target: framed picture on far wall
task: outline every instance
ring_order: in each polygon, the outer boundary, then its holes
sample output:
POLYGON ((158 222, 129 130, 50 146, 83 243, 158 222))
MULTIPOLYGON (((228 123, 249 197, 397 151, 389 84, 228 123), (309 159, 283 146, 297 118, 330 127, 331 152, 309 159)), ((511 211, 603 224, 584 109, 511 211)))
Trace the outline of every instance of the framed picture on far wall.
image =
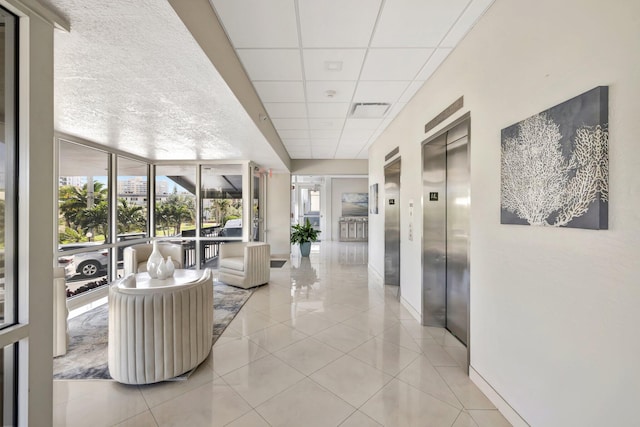
POLYGON ((369 213, 374 214, 378 214, 378 185, 377 183, 370 185, 369 204, 369 213))
POLYGON ((346 217, 357 216, 367 216, 368 208, 368 193, 342 193, 342 216, 346 217))

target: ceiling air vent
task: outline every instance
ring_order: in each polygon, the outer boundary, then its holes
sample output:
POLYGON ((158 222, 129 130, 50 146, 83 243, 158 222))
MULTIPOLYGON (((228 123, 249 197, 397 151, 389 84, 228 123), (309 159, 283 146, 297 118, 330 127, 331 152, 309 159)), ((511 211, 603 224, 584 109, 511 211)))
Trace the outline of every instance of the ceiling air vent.
POLYGON ((350 116, 353 118, 382 118, 386 113, 390 105, 389 103, 354 103, 351 112, 350 116))

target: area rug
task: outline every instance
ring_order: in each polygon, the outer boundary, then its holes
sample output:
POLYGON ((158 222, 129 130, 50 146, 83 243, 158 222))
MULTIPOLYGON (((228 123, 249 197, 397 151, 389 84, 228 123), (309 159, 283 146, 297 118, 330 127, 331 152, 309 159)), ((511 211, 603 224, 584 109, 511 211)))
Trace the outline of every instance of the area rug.
MULTIPOLYGON (((112 379, 108 372, 107 359, 108 325, 108 305, 105 304, 69 320, 69 330, 70 340, 67 354, 54 358, 54 379, 112 379)), ((214 343, 253 293, 252 289, 240 289, 218 282, 214 282, 214 315, 213 338, 214 343)))

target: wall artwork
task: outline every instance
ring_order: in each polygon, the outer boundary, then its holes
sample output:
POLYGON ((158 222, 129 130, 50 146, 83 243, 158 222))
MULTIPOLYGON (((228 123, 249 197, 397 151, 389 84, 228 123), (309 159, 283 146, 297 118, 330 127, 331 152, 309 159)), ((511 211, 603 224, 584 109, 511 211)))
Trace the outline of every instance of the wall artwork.
POLYGON ((368 216, 368 193, 342 193, 342 217, 357 216, 368 216))
POLYGON ((370 189, 369 198, 370 202, 369 207, 369 213, 374 214, 378 214, 378 183, 370 185, 370 189))
POLYGON ((608 229, 608 87, 601 86, 506 128, 501 131, 501 223, 594 229, 608 229))

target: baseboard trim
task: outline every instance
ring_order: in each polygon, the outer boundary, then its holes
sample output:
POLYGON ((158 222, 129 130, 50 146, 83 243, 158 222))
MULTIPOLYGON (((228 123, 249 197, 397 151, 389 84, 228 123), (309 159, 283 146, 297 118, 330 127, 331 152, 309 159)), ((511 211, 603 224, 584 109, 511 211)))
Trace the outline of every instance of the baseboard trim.
POLYGON ((378 284, 384 284, 384 279, 382 275, 370 264, 368 264, 368 272, 372 279, 378 284))
POLYGON ((415 319, 420 325, 422 321, 421 314, 412 306, 411 306, 409 302, 401 295, 400 301, 403 306, 415 319))
POLYGON ((469 377, 474 384, 479 388, 496 407, 505 418, 515 427, 531 427, 520 415, 517 411, 510 406, 507 402, 472 366, 469 366, 469 377))

